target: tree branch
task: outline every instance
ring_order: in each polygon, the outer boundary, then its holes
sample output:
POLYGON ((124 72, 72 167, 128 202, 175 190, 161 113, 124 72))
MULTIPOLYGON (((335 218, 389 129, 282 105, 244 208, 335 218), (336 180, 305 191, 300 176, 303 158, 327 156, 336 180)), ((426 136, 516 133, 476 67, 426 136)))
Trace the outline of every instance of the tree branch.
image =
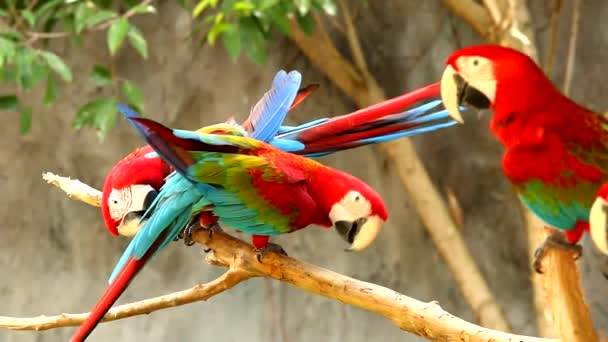
MULTIPOLYGON (((263 255, 259 263, 257 259, 257 251, 250 245, 223 232, 215 232, 211 235, 208 230, 200 229, 193 233, 193 240, 208 247, 213 251, 205 257, 210 264, 229 268, 223 275, 213 281, 203 285, 197 285, 190 289, 116 307, 110 310, 104 318, 105 322, 153 312, 158 310, 206 300, 233 287, 241 282, 254 277, 267 277, 289 284, 302 290, 376 313, 390 320, 401 329, 435 341, 510 342, 516 341, 527 342, 558 342, 554 340, 516 335, 488 329, 465 321, 444 311, 437 302, 421 302, 384 287, 352 278, 285 256, 269 252, 263 255)), ((62 314, 57 316, 24 318, 0 317, 0 328, 16 330, 40 330, 79 325, 89 314, 62 314)), ((85 196, 74 196, 72 198, 79 199, 85 196)))
MULTIPOLYGON (((446 206, 417 155, 414 147, 409 139, 400 139, 395 141, 381 144, 380 149, 386 154, 398 173, 403 186, 407 192, 430 235, 453 275, 464 297, 481 325, 508 332, 510 327, 503 312, 482 276, 446 206)), ((291 39, 317 68, 360 107, 365 107, 386 100, 384 92, 374 77, 366 69, 359 70, 339 53, 327 35, 321 22, 318 20, 310 37, 299 29, 296 22, 292 19, 291 39)), ((358 43, 349 43, 353 56, 364 56, 358 43)), ((345 24, 347 34, 355 32, 352 24, 345 24)), ((348 41, 357 40, 357 36, 351 36, 348 41)))
MULTIPOLYGON (((539 331, 549 333, 545 325, 548 324, 541 298, 541 285, 545 294, 544 298, 549 304, 552 313, 554 325, 557 329, 562 340, 571 342, 597 341, 597 337, 593 327, 590 315, 582 294, 580 276, 570 252, 552 248, 546 255, 543 262, 544 275, 533 275, 533 281, 539 331)), ((495 37, 493 42, 512 47, 527 54, 539 64, 539 60, 530 15, 524 0, 501 0, 508 1, 510 21, 510 28, 504 31, 505 37, 495 37)), ((534 249, 538 244, 532 242, 542 241, 535 232, 542 230, 546 232, 541 236, 546 237, 547 231, 543 230, 539 220, 534 217, 532 213, 522 207, 528 225, 529 253, 532 259, 534 255, 534 249)), ((472 27, 479 27, 480 23, 475 23, 472 27)), ((490 32, 493 28, 487 26, 486 30, 490 32)), ((487 37, 490 33, 484 33, 482 37, 487 37)), ((467 22, 471 18, 464 18, 467 22)))
POLYGON ((93 206, 100 207, 101 203, 102 194, 100 191, 85 184, 76 179, 71 179, 67 177, 58 176, 49 172, 43 173, 42 178, 50 184, 54 185, 64 191, 68 197, 79 200, 93 206))
MULTIPOLYGON (((189 289, 165 295, 123 305, 112 308, 105 316, 102 322, 107 322, 150 313, 160 310, 183 305, 199 301, 205 301, 211 297, 227 290, 254 276, 242 269, 230 267, 223 275, 208 283, 204 284, 198 284, 189 289)), ((78 326, 88 317, 89 313, 71 314, 64 313, 56 316, 43 316, 28 318, 17 318, 0 316, 0 328, 15 330, 34 330, 39 331, 63 327, 78 326)))

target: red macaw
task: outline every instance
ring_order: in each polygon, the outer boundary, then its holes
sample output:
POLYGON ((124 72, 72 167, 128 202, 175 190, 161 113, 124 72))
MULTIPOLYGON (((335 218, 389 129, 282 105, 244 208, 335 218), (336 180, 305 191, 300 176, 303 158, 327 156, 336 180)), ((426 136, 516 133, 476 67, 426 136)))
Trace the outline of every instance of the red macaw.
MULTIPOLYGON (((595 244, 600 251, 606 255, 608 255, 608 183, 606 183, 598 191, 590 212, 590 233, 595 244)), ((608 273, 604 275, 608 277, 608 273)), ((605 268, 608 272, 608 267, 605 268)))
MULTIPOLYGON (((299 87, 299 74, 278 72, 272 88, 254 108, 251 115, 241 126, 231 123, 214 125, 197 130, 197 134, 224 134, 241 137, 252 136, 279 148, 303 155, 322 155, 335 151, 423 133, 450 126, 457 122, 450 120, 446 111, 430 112, 440 101, 432 101, 405 112, 405 110, 420 101, 439 95, 439 85, 435 84, 422 89, 349 114, 329 119, 323 119, 295 127, 282 126, 277 130, 277 123, 282 122, 285 112, 293 108, 315 89, 315 85, 294 92, 294 82, 299 87), (283 82, 280 78, 290 76, 292 80, 283 82)), ((192 214, 166 204, 157 206, 143 219, 144 214, 158 194, 161 186, 165 181, 182 178, 175 174, 167 179, 166 174, 173 169, 159 159, 147 146, 133 156, 124 159, 115 166, 106 179, 102 209, 107 228, 114 234, 132 235, 148 224, 148 218, 168 217, 163 214, 168 206, 174 214, 182 214, 181 218, 154 240, 142 243, 144 235, 138 234, 117 266, 111 278, 111 284, 86 320, 75 333, 72 341, 84 341, 152 254, 173 239, 167 236, 178 236, 192 214), (131 172, 130 167, 141 168, 140 172, 131 172), (138 159, 138 164, 131 160, 138 159)), ((283 220, 274 221, 267 228, 280 227, 274 230, 256 230, 254 226, 248 225, 241 230, 254 232, 254 245, 262 251, 268 244, 268 236, 280 232, 282 227, 288 231, 314 223, 329 225, 335 221, 336 228, 351 245, 352 250, 364 249, 376 236, 381 222, 387 219, 382 208, 368 220, 361 217, 351 222, 346 220, 336 221, 347 214, 339 204, 330 216, 323 219, 311 217, 287 225, 283 220), (363 225, 374 228, 364 230, 363 225)), ((208 227, 219 219, 236 228, 241 226, 214 202, 213 209, 199 212, 201 225, 208 227)), ((364 201, 381 202, 375 193, 363 184, 360 194, 368 195, 364 201)), ((365 197, 351 193, 340 200, 345 203, 363 201, 365 197)), ((133 118, 139 116, 123 105, 120 110, 128 117, 133 118)), ((345 178, 354 184, 361 182, 343 174, 335 179, 345 178)), ((165 223, 159 225, 157 221, 150 223, 158 229, 169 226, 165 223)), ((184 202, 186 187, 183 193, 178 192, 183 203, 191 203, 192 199, 184 202)), ((321 164, 309 161, 311 169, 321 164)), ((182 181, 177 188, 192 185, 182 181)), ((167 199, 160 198, 156 200, 164 203, 167 199)), ((272 221, 275 215, 267 217, 272 221)), ((297 205, 307 205, 306 201, 297 205)), ((322 166, 318 170, 327 170, 322 166)), ((279 205, 280 210, 286 209, 279 205)))
POLYGON ((457 50, 447 59, 447 66, 441 80, 441 94, 444 104, 452 117, 462 123, 459 105, 482 109, 491 109, 494 113, 489 127, 506 149, 502 162, 504 172, 515 188, 522 202, 549 226, 565 232, 554 231, 537 250, 534 266, 537 272, 541 272, 540 261, 547 244, 575 251, 579 256, 583 249, 577 244, 584 231, 589 230, 589 213, 597 191, 604 182, 608 181, 608 120, 602 115, 581 106, 561 93, 551 82, 533 60, 526 55, 513 49, 496 45, 478 45, 457 50))

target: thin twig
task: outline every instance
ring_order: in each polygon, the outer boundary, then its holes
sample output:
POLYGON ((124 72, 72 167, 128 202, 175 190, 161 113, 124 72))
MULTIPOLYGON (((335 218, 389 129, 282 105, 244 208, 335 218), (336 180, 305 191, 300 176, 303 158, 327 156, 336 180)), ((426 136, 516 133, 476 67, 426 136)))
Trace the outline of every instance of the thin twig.
POLYGON ((574 68, 576 56, 576 50, 577 40, 579 28, 581 0, 575 0, 573 6, 574 6, 572 15, 571 32, 569 43, 566 68, 563 89, 565 95, 568 96, 570 92, 571 84, 574 68))
MULTIPOLYGON (((122 305, 112 308, 105 316, 102 322, 107 322, 126 318, 139 315, 149 314, 156 311, 200 301, 205 301, 211 297, 227 290, 252 277, 252 275, 240 269, 230 268, 222 275, 209 283, 203 284, 198 284, 189 289, 165 295, 127 304, 122 305)), ((42 316, 27 318, 19 318, 0 316, 0 328, 15 330, 33 330, 40 331, 63 327, 78 326, 88 317, 89 313, 71 314, 64 313, 56 316, 42 316)))

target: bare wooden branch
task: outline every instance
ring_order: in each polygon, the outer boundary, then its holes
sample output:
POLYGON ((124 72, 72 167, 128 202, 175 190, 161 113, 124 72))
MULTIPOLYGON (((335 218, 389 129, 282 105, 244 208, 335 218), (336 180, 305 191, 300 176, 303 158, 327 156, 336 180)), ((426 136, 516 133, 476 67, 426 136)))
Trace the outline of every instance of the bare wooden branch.
MULTIPOLYGON (((381 144, 379 148, 386 154, 397 171, 403 186, 409 195, 419 215, 454 277, 456 282, 479 322, 484 326, 503 331, 510 331, 510 327, 503 312, 482 276, 480 271, 469 251, 441 196, 432 182, 424 166, 418 157, 414 147, 409 139, 399 139, 399 140, 381 144)), ((296 22, 292 21, 292 33, 290 37, 308 59, 317 67, 340 89, 360 107, 368 106, 385 100, 386 96, 375 78, 364 70, 359 70, 338 52, 333 43, 328 39, 321 21, 317 22, 310 37, 299 29, 296 22)), ((357 48, 358 44, 350 44, 351 48, 357 48)), ((362 52, 356 52, 352 54, 364 56, 362 52)))
POLYGON ((584 296, 582 291, 580 274, 575 264, 575 257, 572 252, 557 248, 553 248, 548 251, 546 256, 543 261, 544 280, 543 285, 554 317, 557 330, 558 330, 561 341, 584 342, 598 341, 598 337, 591 322, 589 310, 584 301, 584 296), (545 265, 553 265, 549 268, 545 265))
MULTIPOLYGON (((112 308, 105 316, 102 322, 112 321, 126 318, 138 315, 149 314, 155 311, 183 305, 199 301, 205 301, 211 297, 227 290, 252 277, 253 275, 241 269, 231 267, 222 275, 216 279, 206 284, 198 284, 189 289, 165 295, 123 305, 112 308)), ((29 318, 17 318, 0 316, 0 328, 15 330, 34 330, 39 331, 63 327, 78 326, 88 317, 89 313, 71 314, 64 313, 56 316, 41 316, 29 318)))
POLYGON ((444 0, 444 4, 455 14, 460 17, 468 23, 482 38, 490 40, 492 35, 491 28, 495 25, 486 8, 473 0, 444 0))
POLYGON ((68 197, 79 200, 93 206, 100 207, 101 203, 102 194, 100 191, 85 184, 76 179, 71 179, 68 177, 64 177, 56 175, 50 172, 43 173, 42 178, 49 183, 54 185, 64 191, 68 197))
MULTIPOLYGON (((465 321, 444 311, 437 302, 421 302, 384 287, 352 278, 288 257, 269 252, 262 256, 261 263, 257 261, 256 252, 252 246, 225 233, 216 232, 211 236, 207 230, 198 230, 193 235, 194 241, 208 246, 212 251, 207 258, 208 263, 229 267, 228 271, 214 281, 204 285, 199 285, 187 290, 116 307, 105 316, 104 321, 115 320, 207 299, 230 288, 243 281, 256 276, 263 276, 284 282, 302 290, 376 313, 392 321, 401 329, 435 341, 502 342, 557 342, 554 340, 516 335, 488 329, 465 321)), ((46 317, 20 318, 0 317, 0 327, 15 330, 39 330, 78 325, 86 318, 87 314, 63 314, 58 316, 46 317)))

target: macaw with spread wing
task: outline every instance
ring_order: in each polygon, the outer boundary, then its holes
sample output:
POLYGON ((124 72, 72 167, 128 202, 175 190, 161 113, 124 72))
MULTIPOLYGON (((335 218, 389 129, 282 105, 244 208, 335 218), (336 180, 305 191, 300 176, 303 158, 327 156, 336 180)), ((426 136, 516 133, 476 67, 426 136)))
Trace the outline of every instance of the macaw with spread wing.
MULTIPOLYGON (((457 123, 450 119, 446 111, 433 111, 441 101, 435 100, 406 111, 406 109, 421 101, 436 98, 439 94, 439 84, 433 85, 348 114, 328 119, 322 119, 294 127, 284 126, 278 127, 284 119, 287 111, 292 109, 315 89, 314 85, 298 90, 301 78, 297 72, 286 73, 282 71, 275 76, 272 87, 254 108, 249 118, 240 126, 233 123, 218 124, 200 129, 198 133, 251 136, 284 150, 303 155, 318 156, 336 151, 423 133, 451 126, 457 123)), ((155 211, 168 210, 165 205, 159 206, 145 218, 141 217, 156 197, 169 172, 174 170, 146 146, 116 164, 107 177, 104 185, 102 211, 107 226, 111 233, 132 236, 151 218, 163 216, 155 211)), ((143 252, 141 242, 137 248, 130 246, 111 278, 111 285, 74 336, 73 341, 82 341, 87 337, 126 288, 131 280, 154 252, 143 252), (124 259, 135 252, 140 259, 124 259)), ((187 223, 187 210, 179 206, 170 208, 184 216, 177 222, 162 222, 173 226, 168 232, 163 232, 157 240, 164 238, 163 243, 158 242, 147 247, 158 250, 172 240, 166 236, 175 236, 187 223)), ((343 222, 335 225, 347 241, 354 243, 357 230, 343 222)), ((200 211, 200 223, 205 226, 212 225, 218 218, 213 211, 200 211)), ((254 245, 262 249, 268 242, 267 235, 259 234, 270 231, 259 230, 258 235, 254 234, 254 245)), ((128 117, 135 118, 139 116, 125 106, 120 106, 121 111, 128 117)), ((169 184, 176 183, 180 177, 175 174, 165 180, 169 184)), ((182 181, 179 185, 185 193, 188 184, 182 181)), ((195 209, 203 206, 206 202, 202 201, 195 209)), ((278 218, 276 212, 268 218, 278 218)), ((365 236, 370 240, 371 234, 358 235, 365 236)), ((360 243, 350 246, 356 249, 360 243)), ((187 200, 192 200, 183 194, 187 200)))
POLYGON ((482 45, 463 48, 453 53, 447 60, 447 67, 441 79, 441 94, 444 104, 452 117, 462 122, 459 106, 494 110, 490 128, 506 149, 502 162, 505 174, 514 186, 522 202, 549 226, 558 229, 548 237, 537 251, 534 266, 537 272, 541 272, 540 258, 548 245, 573 250, 580 255, 581 247, 576 245, 585 230, 589 229, 590 211, 598 190, 608 179, 608 120, 602 115, 581 106, 562 94, 551 82, 531 58, 516 50, 496 45, 482 45))

